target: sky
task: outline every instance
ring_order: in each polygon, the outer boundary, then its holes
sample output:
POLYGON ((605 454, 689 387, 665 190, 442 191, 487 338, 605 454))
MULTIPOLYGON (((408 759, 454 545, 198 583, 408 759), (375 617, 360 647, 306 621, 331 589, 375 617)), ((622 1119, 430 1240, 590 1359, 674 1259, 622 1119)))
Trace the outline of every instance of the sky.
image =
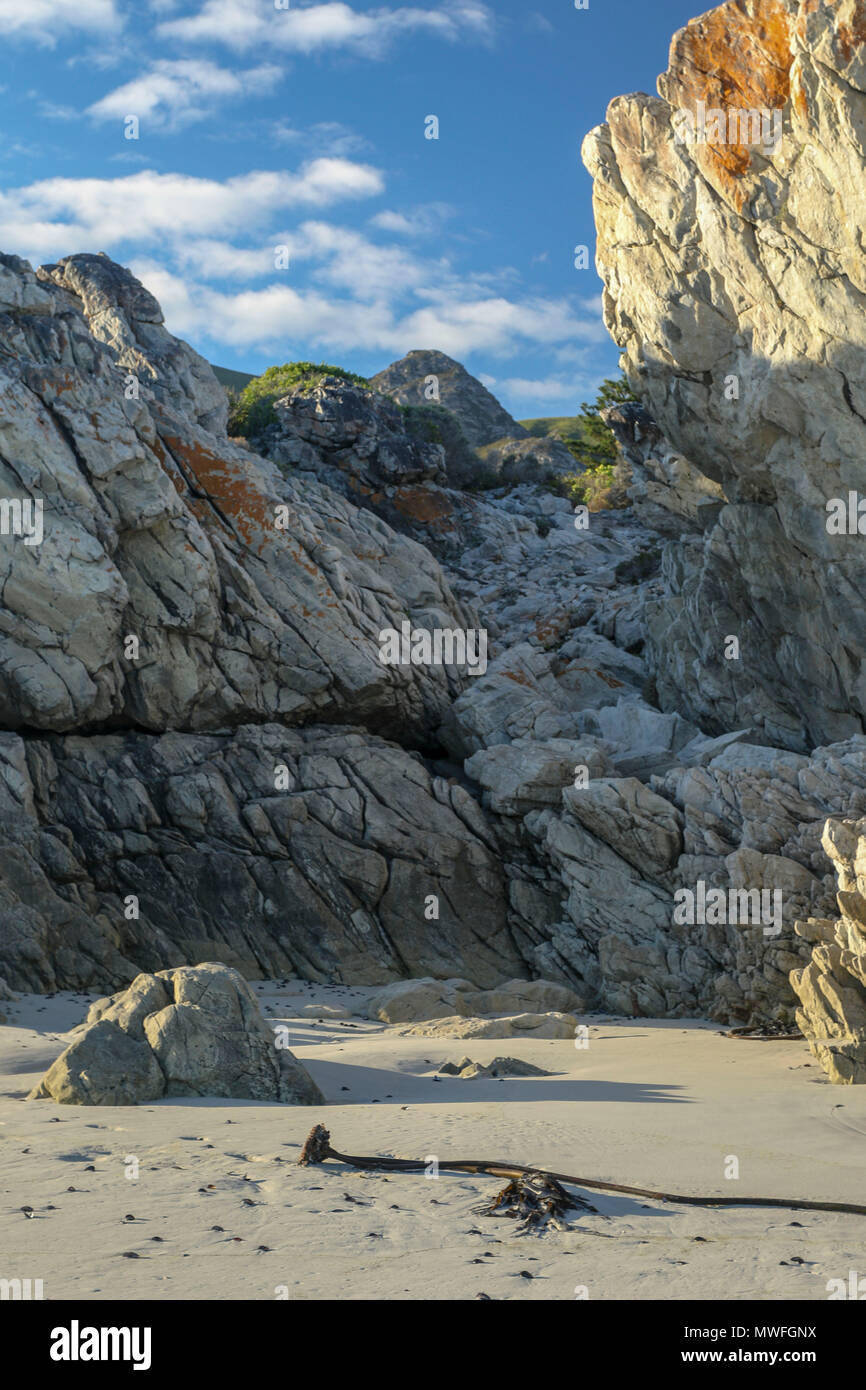
POLYGON ((104 252, 132 269, 161 302, 168 327, 218 365, 255 373, 276 362, 321 359, 369 376, 414 348, 439 349, 466 364, 517 418, 573 414, 617 368, 618 354, 602 323, 589 178, 578 155, 584 133, 603 120, 607 102, 620 93, 655 90, 673 32, 708 6, 699 0, 592 0, 580 11, 573 0, 459 0, 380 3, 305 0, 0 0, 0 249, 41 264, 75 252, 104 252), (590 247, 590 269, 575 269, 574 250, 590 247))

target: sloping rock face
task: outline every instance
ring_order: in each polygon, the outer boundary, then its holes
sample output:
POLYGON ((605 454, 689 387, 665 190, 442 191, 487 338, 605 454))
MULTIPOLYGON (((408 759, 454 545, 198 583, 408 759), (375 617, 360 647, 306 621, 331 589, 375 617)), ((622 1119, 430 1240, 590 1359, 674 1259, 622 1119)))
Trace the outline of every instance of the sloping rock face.
POLYGON ((824 847, 838 875, 838 917, 814 918, 796 923, 797 934, 813 947, 808 965, 792 973, 791 982, 800 1002, 796 1018, 815 1055, 833 1082, 840 1084, 866 1084, 866 818, 855 821, 828 821, 824 834, 824 847))
POLYGON ((443 352, 431 350, 414 350, 373 377, 370 382, 378 391, 404 405, 425 406, 435 399, 456 416, 469 443, 476 448, 507 437, 515 439, 528 438, 528 432, 507 412, 490 392, 459 363, 443 352), (435 395, 431 395, 432 386, 428 387, 431 378, 435 378, 435 395))
POLYGON ((253 978, 292 974, 324 982, 383 984, 406 975, 451 974, 456 966, 483 988, 526 971, 510 929, 507 882, 493 833, 478 805, 462 787, 431 775, 419 758, 360 731, 316 727, 294 731, 267 724, 215 735, 137 734, 23 740, 12 734, 0 735, 0 855, 0 960, 10 985, 25 989, 113 987, 139 972, 206 958, 222 961, 253 978))
POLYGON ((2 543, 4 609, 0 626, 0 725, 58 731, 111 725, 202 730, 253 721, 352 718, 423 739, 438 722, 458 681, 453 670, 382 665, 376 635, 408 618, 418 626, 472 626, 430 555, 317 484, 300 490, 274 467, 225 438, 225 399, 206 362, 165 331, 157 302, 128 273, 102 256, 75 256, 38 273, 11 256, 0 260, 0 333, 7 348, 0 374, 0 496, 42 500, 44 536, 38 545, 10 534, 2 543))
POLYGON ((305 1105, 324 1105, 324 1096, 301 1063, 286 1049, 277 1047, 277 1036, 264 1020, 252 990, 240 974, 222 964, 209 963, 137 976, 125 992, 93 1003, 78 1034, 31 1092, 27 1099, 52 1099, 61 1104, 120 1105, 144 1103, 165 1097, 216 1096, 305 1105))
MULTIPOLYGON (((410 748, 429 746, 464 681, 455 665, 382 664, 382 629, 477 629, 478 617, 456 599, 439 565, 428 551, 308 473, 288 480, 277 466, 225 437, 226 397, 203 359, 166 331, 157 301, 127 272, 103 256, 80 255, 34 272, 14 256, 0 259, 0 333, 5 349, 0 378, 0 490, 13 523, 42 505, 41 532, 5 526, 0 540, 4 601, 0 624, 0 774, 0 956, 20 988, 114 988, 146 970, 216 958, 253 975, 287 973, 381 984, 411 973, 460 971, 480 987, 526 972, 511 933, 520 927, 491 826, 464 787, 431 775, 419 757, 376 736, 381 729, 410 748)), ((442 451, 400 434, 398 407, 380 400, 373 420, 333 412, 329 422, 356 463, 437 476, 442 451)))
POLYGON ((624 403, 602 410, 602 417, 616 438, 620 451, 630 468, 629 498, 637 515, 657 533, 679 539, 686 530, 703 531, 716 522, 726 499, 720 485, 704 475, 686 459, 674 451, 644 407, 636 403, 624 403))
POLYGON ((866 566, 856 507, 866 490, 866 270, 860 234, 866 208, 863 131, 866 106, 866 5, 863 0, 730 0, 676 34, 658 98, 639 94, 618 98, 584 144, 584 159, 594 177, 599 270, 605 282, 604 313, 633 386, 669 443, 669 448, 720 489, 725 502, 700 533, 687 528, 664 550, 665 599, 647 609, 648 651, 663 708, 677 709, 713 733, 748 725, 760 731, 763 741, 801 751, 862 732, 866 713, 864 589, 866 566), (854 492, 853 529, 832 524, 834 498, 847 505, 854 492), (754 144, 753 114, 763 111, 768 121, 754 144), (731 635, 739 639, 740 659, 725 656, 731 635))

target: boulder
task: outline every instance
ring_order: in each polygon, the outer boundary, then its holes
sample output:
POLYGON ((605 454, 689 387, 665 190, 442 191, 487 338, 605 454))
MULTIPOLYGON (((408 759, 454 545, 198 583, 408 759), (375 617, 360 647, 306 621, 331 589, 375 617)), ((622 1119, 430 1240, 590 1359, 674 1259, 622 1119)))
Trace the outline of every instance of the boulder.
POLYGON ((553 1011, 542 1013, 524 1013, 514 1016, 483 1018, 453 1016, 396 1028, 399 1036, 472 1039, 534 1038, 539 1039, 575 1039, 578 1019, 572 1014, 553 1011))
POLYGON ((305 1069, 288 1050, 278 1048, 276 1035, 263 1019, 251 988, 238 972, 215 962, 138 975, 127 990, 92 1006, 85 1025, 28 1096, 30 1100, 48 1098, 62 1104, 133 1105, 168 1097, 215 1096, 306 1105, 322 1105, 325 1099, 305 1069))
POLYGON ((496 1079, 551 1075, 547 1071, 522 1060, 510 1057, 497 1057, 487 1065, 472 1061, 469 1057, 463 1057, 458 1063, 445 1063, 439 1070, 439 1074, 459 1077, 461 1079, 496 1079))
POLYGON ((469 981, 458 978, 439 980, 428 978, 398 981, 374 995, 367 1001, 366 1010, 367 1016, 388 1024, 394 1024, 441 1018, 461 1013, 462 994, 471 992, 474 988, 469 981))
POLYGON ((580 998, 567 986, 544 980, 513 979, 489 990, 478 990, 469 981, 456 978, 441 981, 428 978, 397 982, 368 999, 366 1010, 368 1016, 392 1025, 408 1022, 421 1022, 456 1016, 470 1018, 536 1013, 566 1012, 583 1007, 580 998))
POLYGON ((564 791, 573 785, 578 768, 584 768, 593 780, 614 770, 602 747, 590 740, 553 739, 542 742, 525 737, 506 744, 497 744, 479 751, 465 761, 465 770, 483 789, 484 804, 495 813, 519 817, 536 808, 561 805, 564 791))

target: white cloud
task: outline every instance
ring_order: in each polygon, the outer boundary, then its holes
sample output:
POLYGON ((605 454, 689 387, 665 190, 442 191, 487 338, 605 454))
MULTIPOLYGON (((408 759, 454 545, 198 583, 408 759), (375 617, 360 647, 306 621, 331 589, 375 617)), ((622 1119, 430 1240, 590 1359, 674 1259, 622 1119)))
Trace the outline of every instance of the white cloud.
POLYGON ((532 302, 456 298, 449 299, 441 292, 438 303, 415 311, 383 293, 372 301, 326 294, 314 287, 299 288, 290 283, 275 283, 260 289, 226 292, 176 274, 149 260, 133 261, 132 269, 161 302, 170 331, 199 340, 206 339, 232 348, 245 349, 339 352, 374 351, 400 356, 412 348, 434 346, 460 359, 477 350, 505 356, 564 338, 594 341, 599 325, 577 319, 561 301, 532 302))
POLYGON ((501 389, 513 398, 555 402, 562 401, 576 401, 574 376, 565 379, 557 377, 550 377, 542 379, 509 378, 500 382, 501 389))
POLYGON ((162 174, 149 170, 114 179, 48 179, 24 187, 0 192, 0 244, 19 248, 20 254, 40 258, 81 250, 160 241, 173 245, 184 239, 247 233, 252 227, 265 225, 276 215, 295 208, 329 206, 343 200, 377 196, 385 186, 381 172, 370 166, 336 158, 317 158, 297 171, 258 171, 221 181, 178 174, 162 174))
POLYGON ((271 48, 308 55, 330 49, 348 49, 369 57, 378 57, 401 35, 426 33, 452 42, 472 37, 488 38, 493 30, 493 13, 479 0, 461 0, 434 10, 412 6, 386 7, 360 12, 340 0, 277 10, 272 0, 207 0, 196 14, 162 22, 157 29, 161 37, 190 42, 221 43, 241 52, 263 44, 271 48))
MULTIPOLYGON (((435 254, 422 254, 428 243, 386 239, 387 230, 404 233, 399 214, 376 219, 376 237, 312 214, 310 210, 383 192, 381 171, 341 158, 319 158, 294 171, 258 171, 220 181, 148 170, 113 179, 51 179, 0 192, 0 246, 39 261, 82 250, 105 250, 126 260, 161 301, 171 330, 217 349, 254 348, 286 354, 371 352, 399 356, 414 347, 436 347, 461 359, 477 352, 508 359, 540 350, 557 362, 562 379, 570 376, 564 358, 608 339, 599 317, 574 297, 527 295, 512 267, 462 273, 434 241, 435 254), (275 249, 289 247, 289 267, 277 268, 275 249)), ((537 400, 565 398, 565 388, 516 378, 504 386, 537 400)), ((410 222, 445 215, 435 204, 403 215, 410 222)))
POLYGON ((359 154, 371 148, 369 140, 337 121, 319 122, 305 128, 292 127, 282 120, 271 126, 271 134, 279 143, 292 144, 303 143, 305 150, 315 153, 346 157, 359 154))
POLYGON ((132 114, 150 126, 178 128, 204 118, 222 101, 270 90, 283 74, 279 67, 268 64, 242 71, 231 71, 203 59, 157 60, 148 70, 112 91, 88 108, 87 113, 98 120, 123 119, 132 114))
POLYGON ((36 41, 47 46, 54 47, 59 39, 76 30, 91 33, 106 33, 121 27, 121 19, 115 0, 73 0, 69 3, 60 3, 56 0, 0 0, 0 33, 36 41))
POLYGON ((440 231, 444 223, 454 214, 454 210, 450 205, 440 202, 436 202, 418 206, 408 213, 391 210, 384 210, 370 219, 370 225, 390 233, 412 237, 430 236, 440 231))

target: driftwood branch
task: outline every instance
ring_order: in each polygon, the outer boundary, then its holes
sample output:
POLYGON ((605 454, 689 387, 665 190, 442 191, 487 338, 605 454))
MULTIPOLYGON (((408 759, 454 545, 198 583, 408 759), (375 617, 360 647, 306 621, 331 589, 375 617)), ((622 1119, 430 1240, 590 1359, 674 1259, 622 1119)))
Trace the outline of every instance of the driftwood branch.
MULTIPOLYGON (((684 1205, 707 1207, 756 1207, 866 1215, 866 1205, 781 1198, 717 1196, 707 1197, 687 1196, 623 1185, 514 1164, 506 1161, 474 1159, 466 1160, 437 1159, 439 1170, 485 1174, 512 1179, 546 1179, 552 1182, 684 1205)), ((426 1170, 428 1163, 421 1159, 400 1159, 388 1157, 346 1155, 331 1147, 329 1130, 317 1124, 310 1132, 298 1161, 299 1165, 319 1164, 330 1158, 356 1168, 392 1172, 417 1172, 426 1170)))

